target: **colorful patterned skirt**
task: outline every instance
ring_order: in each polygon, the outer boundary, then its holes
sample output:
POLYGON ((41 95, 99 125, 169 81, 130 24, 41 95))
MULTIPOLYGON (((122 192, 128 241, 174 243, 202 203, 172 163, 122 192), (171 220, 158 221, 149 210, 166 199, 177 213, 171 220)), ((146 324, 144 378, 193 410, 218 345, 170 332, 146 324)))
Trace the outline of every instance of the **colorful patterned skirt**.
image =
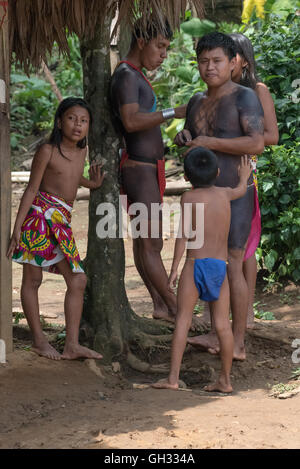
POLYGON ((16 249, 13 255, 13 261, 20 263, 27 263, 41 268, 46 271, 60 274, 56 264, 65 258, 68 262, 73 273, 84 273, 83 267, 75 242, 71 227, 71 218, 72 204, 57 196, 46 192, 38 192, 24 221, 21 230, 19 245, 16 249))

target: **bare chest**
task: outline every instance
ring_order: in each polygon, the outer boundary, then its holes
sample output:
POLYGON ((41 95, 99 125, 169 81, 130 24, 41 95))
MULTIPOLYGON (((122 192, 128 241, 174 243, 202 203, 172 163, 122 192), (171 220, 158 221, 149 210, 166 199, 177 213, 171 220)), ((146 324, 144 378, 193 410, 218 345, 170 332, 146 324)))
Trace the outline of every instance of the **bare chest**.
POLYGON ((223 138, 228 138, 239 135, 242 133, 238 109, 233 99, 228 96, 226 96, 217 100, 202 98, 195 102, 190 111, 188 117, 188 125, 194 139, 198 136, 205 136, 223 138))

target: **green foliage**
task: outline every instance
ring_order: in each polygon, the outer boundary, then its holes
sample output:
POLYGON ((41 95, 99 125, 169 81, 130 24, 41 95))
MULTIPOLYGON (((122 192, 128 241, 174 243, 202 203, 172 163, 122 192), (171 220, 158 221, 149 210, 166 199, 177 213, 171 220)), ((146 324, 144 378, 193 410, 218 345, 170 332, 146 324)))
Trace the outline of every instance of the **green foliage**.
MULTIPOLYGON (((11 144, 13 152, 19 152, 29 135, 39 136, 44 131, 49 131, 52 127, 53 118, 58 105, 58 101, 52 90, 50 85, 46 80, 43 73, 33 73, 28 77, 13 64, 11 75, 11 144)), ((75 36, 70 36, 68 39, 70 50, 70 57, 65 58, 60 56, 57 46, 54 46, 52 55, 47 64, 52 73, 58 87, 64 97, 71 96, 82 96, 82 72, 79 39, 75 36)))
MULTIPOLYGON (((300 38, 299 17, 293 14, 283 17, 270 14, 265 22, 260 21, 245 28, 245 26, 222 24, 214 27, 227 33, 241 31, 249 37, 253 44, 260 79, 270 88, 275 104, 280 134, 280 146, 268 147, 258 160, 259 195, 262 217, 262 233, 261 244, 256 254, 261 267, 268 271, 267 279, 269 286, 277 284, 279 278, 288 276, 298 283, 300 276, 299 260, 300 256, 300 215, 299 188, 300 172, 299 149, 300 136, 299 123, 300 115, 299 110, 300 86, 295 89, 295 80, 300 79, 300 38)), ((168 58, 164 63, 162 69, 157 75, 154 88, 158 95, 160 108, 185 104, 196 92, 205 90, 206 86, 199 78, 195 53, 195 36, 206 28, 213 27, 213 23, 205 24, 199 20, 189 20, 181 26, 185 33, 175 35, 168 58)), ((174 119, 167 128, 162 127, 165 142, 170 148, 170 153, 174 156, 180 157, 180 152, 173 142, 176 133, 183 128, 184 120, 174 119)))
POLYGON ((300 79, 300 17, 296 15, 291 14, 285 19, 272 14, 267 21, 262 23, 259 27, 252 26, 244 32, 250 39, 254 47, 255 55, 259 76, 262 82, 266 84, 271 91, 275 104, 280 134, 280 142, 285 144, 291 146, 295 140, 300 141, 300 115, 299 111, 300 91, 300 83, 295 81, 300 79))
POLYGON ((261 266, 276 274, 276 278, 290 275, 297 283, 300 279, 300 271, 299 267, 300 255, 300 153, 300 144, 296 143, 293 147, 288 148, 283 145, 266 149, 264 153, 258 160, 258 175, 259 193, 262 221, 262 234, 260 247, 256 254, 261 266))

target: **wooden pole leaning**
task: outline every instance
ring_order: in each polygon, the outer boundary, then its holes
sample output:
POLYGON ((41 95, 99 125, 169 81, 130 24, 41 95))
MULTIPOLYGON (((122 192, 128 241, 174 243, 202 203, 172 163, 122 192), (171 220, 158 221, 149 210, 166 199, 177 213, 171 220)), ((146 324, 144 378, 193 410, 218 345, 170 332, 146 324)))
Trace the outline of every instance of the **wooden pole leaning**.
POLYGON ((11 261, 7 259, 6 254, 10 237, 11 225, 11 180, 10 157, 10 127, 9 104, 9 81, 10 73, 9 50, 8 17, 8 1, 1 0, 0 3, 0 339, 5 342, 5 346, 6 352, 11 352, 13 348, 12 331, 12 270, 11 261))

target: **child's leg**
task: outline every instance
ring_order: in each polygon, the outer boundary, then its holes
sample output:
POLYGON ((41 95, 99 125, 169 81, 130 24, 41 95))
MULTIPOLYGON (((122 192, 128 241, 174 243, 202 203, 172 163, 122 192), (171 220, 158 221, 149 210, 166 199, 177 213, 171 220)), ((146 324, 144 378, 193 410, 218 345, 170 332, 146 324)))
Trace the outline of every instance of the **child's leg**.
POLYGON ((175 329, 172 342, 171 361, 171 366, 169 375, 167 380, 160 381, 152 385, 153 387, 158 388, 178 389, 179 374, 183 355, 186 345, 188 332, 191 325, 194 308, 198 300, 199 294, 194 282, 194 262, 187 260, 184 266, 179 282, 177 296, 177 302, 178 310, 176 320, 175 329))
POLYGON ((65 259, 57 264, 59 271, 63 275, 67 285, 67 291, 65 297, 65 304, 66 340, 63 355, 62 353, 62 358, 66 359, 87 358, 94 358, 99 359, 103 358, 101 355, 85 347, 80 346, 78 340, 80 323, 83 305, 83 297, 86 284, 86 275, 82 273, 72 273, 71 269, 66 259, 65 259))
POLYGON ((38 354, 47 358, 54 359, 60 359, 60 355, 49 343, 42 330, 40 320, 38 298, 38 288, 40 287, 42 280, 42 270, 40 267, 36 267, 29 264, 23 264, 23 274, 21 290, 21 300, 24 313, 33 336, 33 345, 32 350, 38 354))
POLYGON ((234 343, 232 330, 229 318, 229 303, 230 299, 229 286, 227 275, 226 275, 220 291, 219 299, 210 303, 213 320, 220 345, 221 369, 221 373, 218 381, 214 384, 205 388, 208 391, 232 392, 232 388, 230 380, 230 373, 232 365, 234 343))

